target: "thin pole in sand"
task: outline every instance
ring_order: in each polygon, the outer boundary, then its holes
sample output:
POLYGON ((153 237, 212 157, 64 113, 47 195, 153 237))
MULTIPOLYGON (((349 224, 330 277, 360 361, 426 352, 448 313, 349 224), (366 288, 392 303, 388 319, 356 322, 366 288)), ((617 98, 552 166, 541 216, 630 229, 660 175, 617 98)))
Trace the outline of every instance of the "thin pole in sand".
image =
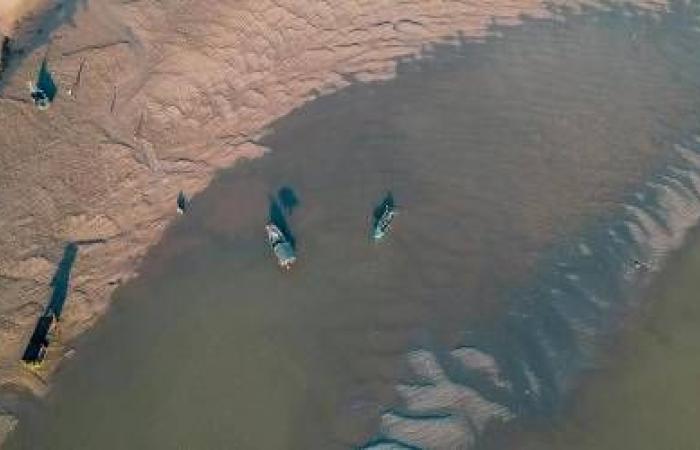
POLYGON ((113 93, 110 108, 110 113, 113 113, 114 111, 116 101, 117 93, 117 88, 115 84, 113 87, 113 93))
POLYGON ((85 59, 83 58, 80 63, 78 71, 75 79, 71 87, 67 91, 69 96, 73 96, 80 83, 81 79, 82 72, 84 68, 85 64, 85 59))
POLYGON ((141 137, 142 129, 144 121, 144 113, 142 112, 137 123, 133 134, 135 138, 140 139, 141 137))

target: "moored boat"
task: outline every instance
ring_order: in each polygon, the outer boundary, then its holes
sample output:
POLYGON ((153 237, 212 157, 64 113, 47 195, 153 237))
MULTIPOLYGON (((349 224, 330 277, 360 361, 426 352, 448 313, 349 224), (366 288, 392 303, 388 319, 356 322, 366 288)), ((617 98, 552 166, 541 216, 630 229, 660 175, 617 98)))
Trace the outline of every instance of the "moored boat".
POLYGON ((396 214, 394 207, 390 203, 386 203, 380 216, 376 220, 372 232, 372 237, 375 241, 379 241, 385 237, 389 230, 392 222, 396 214))
POLYGON ((280 266, 281 267, 288 270, 296 260, 296 257, 294 249, 290 241, 280 229, 275 225, 270 223, 265 226, 269 245, 277 259, 280 266))

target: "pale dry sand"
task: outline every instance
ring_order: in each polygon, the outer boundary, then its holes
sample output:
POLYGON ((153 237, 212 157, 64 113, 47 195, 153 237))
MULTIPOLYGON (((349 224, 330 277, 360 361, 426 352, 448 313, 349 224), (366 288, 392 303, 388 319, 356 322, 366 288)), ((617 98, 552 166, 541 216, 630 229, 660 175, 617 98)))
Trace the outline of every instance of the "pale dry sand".
POLYGON ((0 35, 5 36, 12 36, 22 20, 33 14, 39 14, 50 5, 50 0, 2 0, 0 3, 0 35))
MULTIPOLYGON (((82 246, 72 273, 69 295, 61 323, 61 337, 43 377, 54 368, 63 351, 63 345, 93 325, 107 309, 112 290, 137 273, 139 260, 176 216, 175 199, 181 189, 191 195, 204 189, 217 171, 240 159, 261 156, 265 150, 255 141, 274 120, 318 96, 347 86, 350 76, 362 81, 390 78, 394 73, 397 57, 417 57, 431 42, 453 40, 460 32, 469 37, 483 37, 492 23, 515 24, 521 14, 540 17, 548 15, 542 0, 205 0, 182 0, 178 2, 91 0, 88 7, 79 7, 72 21, 55 31, 50 48, 37 48, 11 76, 0 100, 0 282, 0 383, 40 390, 42 383, 22 369, 18 360, 35 323, 50 294, 49 283, 67 241, 103 238, 106 243, 82 246), (27 100, 26 85, 45 53, 61 89, 54 105, 46 112, 38 112, 27 100), (82 63, 80 83, 75 82, 82 63)), ((9 28, 31 2, 0 0, 7 14, 0 26, 9 28)))

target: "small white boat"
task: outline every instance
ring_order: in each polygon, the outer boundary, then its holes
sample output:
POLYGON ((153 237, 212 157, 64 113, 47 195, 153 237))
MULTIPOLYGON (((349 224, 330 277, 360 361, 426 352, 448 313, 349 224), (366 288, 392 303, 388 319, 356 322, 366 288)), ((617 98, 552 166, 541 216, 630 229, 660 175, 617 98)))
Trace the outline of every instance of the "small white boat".
POLYGON ((296 257, 294 249, 289 240, 284 234, 276 225, 270 223, 265 226, 269 245, 278 260, 278 264, 283 268, 288 270, 296 260, 296 257))

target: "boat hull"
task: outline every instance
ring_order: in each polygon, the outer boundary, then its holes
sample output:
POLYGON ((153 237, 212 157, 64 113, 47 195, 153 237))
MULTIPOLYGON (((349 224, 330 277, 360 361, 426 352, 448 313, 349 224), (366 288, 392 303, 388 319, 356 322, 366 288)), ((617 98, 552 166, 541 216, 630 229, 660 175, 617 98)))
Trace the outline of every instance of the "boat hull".
POLYGON ((279 266, 285 269, 289 269, 296 261, 296 256, 295 251, 289 240, 279 228, 273 224, 268 224, 266 228, 268 243, 278 261, 279 266))
POLYGON ((388 233, 390 229, 391 225, 396 213, 392 210, 387 209, 376 222, 373 228, 372 233, 372 240, 377 241, 382 240, 388 233))

